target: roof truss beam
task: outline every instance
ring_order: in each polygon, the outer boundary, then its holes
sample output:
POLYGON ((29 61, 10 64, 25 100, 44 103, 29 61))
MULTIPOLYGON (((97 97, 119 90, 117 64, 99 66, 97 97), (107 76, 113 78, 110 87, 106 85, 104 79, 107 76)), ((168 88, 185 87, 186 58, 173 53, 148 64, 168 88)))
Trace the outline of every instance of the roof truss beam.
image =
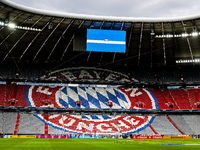
POLYGON ((138 60, 138 65, 137 63, 138 67, 140 65, 141 53, 142 44, 143 32, 144 25, 143 21, 141 25, 140 36, 140 42, 139 47, 138 60))
MULTIPOLYGON (((18 29, 15 29, 5 38, 4 39, 0 44, 1 46, 14 32, 18 29)), ((24 13, 22 13, 20 14, 13 19, 14 20, 18 17, 22 15, 24 13)), ((27 21, 28 20, 24 20, 20 25, 21 25, 27 21)), ((5 28, 3 26, 0 30, 0 31, 5 28)))
MULTIPOLYGON (((166 50, 165 39, 163 37, 163 51, 164 61, 164 65, 166 65, 166 50)), ((162 35, 164 36, 165 35, 164 30, 164 23, 162 21, 162 35)))
MULTIPOLYGON (((194 66, 194 58, 191 46, 190 42, 188 37, 186 37, 188 45, 188 46, 190 53, 193 64, 194 66)), ((187 34, 187 33, 183 20, 182 22, 181 20, 182 24, 185 34, 187 34)))
MULTIPOLYGON (((64 51, 62 56, 61 57, 60 61, 62 61, 64 57, 64 56, 68 49, 75 36, 74 34, 73 36, 70 40, 65 50, 64 51)), ((85 20, 83 20, 79 26, 78 29, 81 28, 81 27, 83 24, 85 20)), ((73 22, 72 21, 72 23, 73 23, 73 22)), ((70 26, 71 26, 71 25, 70 24, 70 26)))
POLYGON ((151 35, 150 39, 151 37, 151 68, 153 65, 153 46, 155 38, 154 24, 152 22, 151 25, 151 33, 150 33, 151 35))
POLYGON ((196 32, 199 33, 199 31, 196 25, 195 20, 191 20, 192 23, 194 27, 193 29, 195 33, 196 32))
MULTIPOLYGON (((25 13, 23 12, 14 17, 11 21, 13 21, 19 17, 23 14, 25 13)), ((0 31, 5 28, 6 27, 2 27, 0 30, 0 31)))
MULTIPOLYGON (((51 51, 46 61, 47 62, 48 62, 52 54, 60 41, 65 34, 69 28, 73 23, 75 20, 74 18, 70 23, 65 29, 61 36, 59 38, 51 51)), ((82 23, 84 22, 83 20, 82 23)))
MULTIPOLYGON (((87 58, 87 62, 88 62, 91 55, 91 51, 90 51, 87 58)), ((91 29, 94 25, 93 26, 94 22, 94 21, 92 21, 90 27, 91 29)))
MULTIPOLYGON (((45 44, 49 39, 51 36, 60 25, 65 19, 66 18, 62 18, 62 19, 52 31, 49 35, 41 46, 40 48, 33 59, 33 62, 35 60, 39 53, 42 49, 45 44)), ((52 19, 50 23, 49 21, 49 25, 50 25, 52 21, 52 19)))
POLYGON ((133 30, 134 26, 134 23, 131 23, 131 27, 129 37, 127 48, 126 55, 126 61, 125 65, 127 65, 127 59, 130 48, 130 44, 131 42, 133 30))
MULTIPOLYGON (((179 50, 177 40, 177 38, 174 38, 174 39, 175 44, 176 48, 176 51, 175 54, 177 58, 178 54, 177 54, 179 50)), ((175 31, 174 23, 171 23, 173 34, 174 37, 175 37, 176 34, 175 31)))
MULTIPOLYGON (((18 40, 9 51, 4 58, 3 61, 5 60, 15 47, 21 40, 29 31, 26 31, 18 40)), ((41 17, 41 18, 34 23, 31 27, 31 28, 35 26, 44 16, 41 17)), ((31 17, 29 15, 29 17, 27 19, 31 17)), ((31 14, 31 16, 32 16, 32 15, 31 14)))
MULTIPOLYGON (((29 44, 22 54, 19 59, 20 61, 22 59, 24 55, 33 43, 41 33, 42 32, 38 32, 38 33, 29 44)), ((51 20, 49 21, 48 21, 42 29, 42 31, 48 26, 51 20)))

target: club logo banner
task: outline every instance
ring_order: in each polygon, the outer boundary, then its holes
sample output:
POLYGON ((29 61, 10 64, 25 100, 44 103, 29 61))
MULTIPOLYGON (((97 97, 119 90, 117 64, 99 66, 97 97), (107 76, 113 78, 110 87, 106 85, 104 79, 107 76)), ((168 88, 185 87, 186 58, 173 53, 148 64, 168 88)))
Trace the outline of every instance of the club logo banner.
MULTIPOLYGON (((31 86, 27 88, 26 99, 29 106, 34 107, 45 107, 68 108, 89 108, 108 109, 158 109, 158 105, 156 100, 149 90, 143 89, 131 89, 109 88, 104 88, 70 87, 53 87, 31 86), (107 104, 108 101, 112 101, 113 105, 112 108, 110 108, 107 104), (49 101, 48 105, 44 105, 44 101, 43 100, 47 99, 49 101), (81 101, 81 105, 77 107, 76 100, 81 101)), ((143 130, 149 126, 155 117, 153 116, 119 116, 97 115, 47 115, 43 115, 39 114, 35 116, 40 119, 40 120, 57 129, 62 130, 73 133, 87 133, 96 132, 103 133, 111 132, 132 133, 139 132, 143 130)))
MULTIPOLYGON (((117 88, 89 87, 51 86, 29 86, 26 91, 26 99, 28 106, 33 107, 45 107, 68 108, 77 108, 118 109, 158 109, 158 104, 156 99, 151 92, 145 89, 129 88, 117 88), (76 101, 81 101, 81 106, 76 105, 76 101), (112 102, 113 106, 111 108, 108 104, 108 102, 112 102)), ((123 134, 138 133, 147 128, 152 122, 155 118, 155 116, 144 116, 140 115, 134 116, 120 116, 98 115, 45 115, 39 114, 35 116, 45 123, 59 130, 65 131, 65 132, 82 134, 83 133, 125 133, 123 134)), ((120 75, 123 79, 128 81, 128 77, 119 73, 114 76, 114 72, 106 71, 101 69, 89 71, 79 70, 76 69, 76 75, 74 69, 64 69, 59 71, 55 71, 50 74, 48 78, 52 78, 57 78, 56 75, 65 76, 65 78, 70 80, 78 78, 84 78, 86 77, 92 79, 97 79, 101 78, 102 72, 104 72, 105 78, 107 80, 115 79, 120 75)), ((47 78, 45 76, 41 78, 47 78)))

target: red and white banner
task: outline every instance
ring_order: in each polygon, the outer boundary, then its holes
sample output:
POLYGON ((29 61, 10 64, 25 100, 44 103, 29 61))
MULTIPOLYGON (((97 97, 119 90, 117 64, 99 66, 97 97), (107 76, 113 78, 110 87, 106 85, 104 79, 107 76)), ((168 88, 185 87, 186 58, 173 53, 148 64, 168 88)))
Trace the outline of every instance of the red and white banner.
POLYGON ((136 139, 163 139, 163 137, 161 136, 134 136, 131 138, 136 139))

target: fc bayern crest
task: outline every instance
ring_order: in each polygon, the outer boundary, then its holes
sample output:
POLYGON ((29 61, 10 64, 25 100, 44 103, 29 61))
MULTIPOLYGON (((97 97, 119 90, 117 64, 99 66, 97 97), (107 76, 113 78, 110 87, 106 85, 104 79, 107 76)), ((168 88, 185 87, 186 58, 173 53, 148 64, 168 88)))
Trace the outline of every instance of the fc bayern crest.
MULTIPOLYGON (((116 109, 158 109, 158 105, 157 101, 151 92, 145 89, 129 88, 120 88, 86 87, 72 87, 66 86, 62 87, 58 86, 54 87, 50 86, 31 86, 27 88, 26 97, 27 102, 30 107, 45 107, 68 108, 81 108, 116 109), (79 106, 75 103, 80 100, 81 104, 79 106), (108 102, 112 102, 112 107, 108 106, 108 102)), ((125 134, 138 133, 147 128, 151 124, 155 117, 153 116, 121 116, 99 115, 48 115, 48 117, 45 115, 36 115, 40 120, 57 129, 70 133, 76 133, 80 134, 85 133, 120 133, 125 134)))

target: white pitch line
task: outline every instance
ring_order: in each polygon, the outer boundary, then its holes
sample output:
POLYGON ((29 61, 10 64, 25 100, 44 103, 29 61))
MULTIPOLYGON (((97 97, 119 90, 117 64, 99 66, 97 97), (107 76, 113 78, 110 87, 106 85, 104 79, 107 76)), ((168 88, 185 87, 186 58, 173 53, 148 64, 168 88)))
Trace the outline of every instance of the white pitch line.
POLYGON ((200 145, 200 144, 183 144, 186 145, 200 145))

